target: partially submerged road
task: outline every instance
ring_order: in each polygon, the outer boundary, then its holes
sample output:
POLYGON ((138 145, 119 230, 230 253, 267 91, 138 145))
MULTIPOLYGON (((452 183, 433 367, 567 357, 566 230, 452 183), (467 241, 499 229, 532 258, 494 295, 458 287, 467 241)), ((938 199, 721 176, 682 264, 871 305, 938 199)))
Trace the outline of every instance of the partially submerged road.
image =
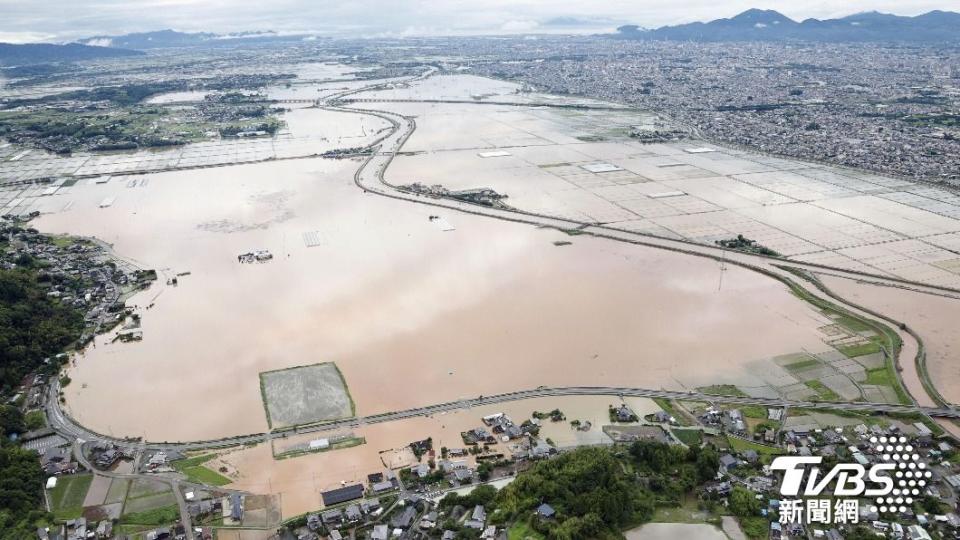
POLYGON ((758 405, 777 408, 784 407, 823 410, 839 410, 859 412, 898 414, 922 414, 935 418, 960 419, 960 411, 953 408, 862 402, 834 402, 800 401, 742 396, 718 395, 692 391, 688 392, 627 387, 598 387, 590 386, 568 387, 545 387, 491 395, 485 395, 396 411, 300 426, 290 429, 203 441, 175 442, 141 441, 137 439, 120 439, 93 432, 77 423, 62 411, 57 399, 48 399, 47 412, 51 427, 60 434, 72 440, 104 441, 127 446, 134 445, 144 449, 183 452, 224 448, 240 445, 254 444, 299 434, 305 434, 402 420, 483 406, 544 397, 577 396, 639 397, 745 405, 758 405))
MULTIPOLYGON (((317 104, 324 109, 373 115, 392 123, 392 131, 377 141, 371 154, 354 174, 355 183, 365 191, 395 199, 508 221, 588 234, 593 236, 707 258, 749 269, 778 280, 795 290, 835 305, 846 311, 890 328, 900 339, 902 347, 893 360, 898 379, 914 404, 927 408, 948 407, 925 373, 925 352, 920 338, 903 323, 854 304, 830 291, 815 279, 815 273, 824 273, 877 285, 910 289, 915 291, 960 299, 960 291, 888 277, 817 264, 741 252, 720 247, 620 229, 598 223, 584 222, 509 208, 495 208, 448 198, 429 197, 390 183, 384 177, 392 161, 416 129, 416 119, 396 113, 350 106, 352 94, 379 88, 380 84, 331 95, 317 104)), ((960 439, 960 427, 953 422, 941 421, 940 425, 954 436, 960 439)), ((429 71, 414 79, 427 78, 434 72, 429 71)))
MULTIPOLYGON (((920 292, 960 298, 960 291, 819 265, 744 253, 718 247, 623 230, 597 223, 590 223, 510 209, 491 208, 455 200, 426 197, 388 183, 383 176, 393 159, 417 128, 413 118, 386 111, 346 107, 347 95, 378 88, 380 83, 327 97, 316 105, 325 109, 376 116, 388 121, 393 127, 375 142, 371 153, 355 173, 354 182, 366 191, 395 199, 508 221, 568 231, 573 230, 599 237, 708 258, 753 270, 812 296, 827 300, 847 311, 885 325, 898 334, 902 342, 900 356, 908 360, 902 363, 896 358, 898 376, 914 402, 908 405, 856 402, 817 402, 733 396, 627 387, 546 387, 464 399, 403 410, 303 426, 288 430, 251 434, 213 440, 185 442, 160 442, 118 438, 93 432, 72 419, 60 407, 58 382, 52 382, 48 390, 46 409, 51 428, 74 444, 84 465, 96 471, 82 456, 81 447, 84 442, 107 442, 144 449, 174 451, 211 450, 245 444, 255 444, 289 436, 394 421, 481 406, 542 397, 561 396, 596 396, 639 397, 763 406, 899 414, 920 414, 935 419, 954 436, 960 438, 960 429, 952 420, 960 418, 960 412, 941 400, 923 372, 923 347, 919 337, 897 321, 857 306, 827 290, 815 280, 799 277, 804 274, 825 273, 885 286, 908 288, 920 292)), ((97 471, 100 475, 116 478, 151 478, 167 483, 176 493, 182 521, 189 531, 189 516, 180 490, 181 480, 157 475, 128 474, 97 471)), ((414 79, 430 77, 432 70, 414 79)))

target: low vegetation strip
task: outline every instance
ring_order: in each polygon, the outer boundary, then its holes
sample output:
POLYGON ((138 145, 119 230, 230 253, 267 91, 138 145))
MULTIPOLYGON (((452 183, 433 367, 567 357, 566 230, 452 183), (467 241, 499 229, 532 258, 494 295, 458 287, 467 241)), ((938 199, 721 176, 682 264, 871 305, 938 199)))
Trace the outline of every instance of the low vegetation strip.
POLYGON ((51 490, 50 495, 51 508, 56 516, 61 519, 67 519, 79 517, 82 511, 82 505, 93 478, 92 474, 77 474, 79 475, 62 476, 58 478, 57 485, 51 490))
POLYGON ((841 401, 841 397, 835 392, 818 380, 811 380, 804 383, 806 385, 817 393, 816 399, 827 401, 841 401))
POLYGON ((231 479, 203 465, 215 457, 217 454, 205 454, 202 455, 175 461, 171 463, 173 468, 187 476, 190 481, 205 484, 218 486, 222 486, 232 483, 231 479))
POLYGON ((734 385, 725 384, 721 385, 713 385, 701 387, 696 390, 704 394, 722 395, 731 396, 745 397, 749 396, 734 385))
POLYGON ((179 517, 179 510, 176 504, 161 507, 143 511, 126 514, 122 516, 118 522, 122 525, 138 525, 147 527, 164 525, 176 521, 179 517))

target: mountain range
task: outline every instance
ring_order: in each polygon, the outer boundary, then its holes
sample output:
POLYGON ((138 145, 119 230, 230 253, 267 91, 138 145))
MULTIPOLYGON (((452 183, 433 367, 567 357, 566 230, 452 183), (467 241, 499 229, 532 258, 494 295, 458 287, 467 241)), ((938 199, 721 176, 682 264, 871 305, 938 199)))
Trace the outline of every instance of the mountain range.
POLYGON ((774 10, 751 9, 730 18, 647 29, 634 25, 621 26, 613 36, 623 39, 675 40, 698 41, 785 41, 789 40, 827 42, 960 42, 960 13, 935 10, 916 16, 901 16, 876 12, 866 12, 835 19, 807 19, 800 22, 793 20, 774 10))

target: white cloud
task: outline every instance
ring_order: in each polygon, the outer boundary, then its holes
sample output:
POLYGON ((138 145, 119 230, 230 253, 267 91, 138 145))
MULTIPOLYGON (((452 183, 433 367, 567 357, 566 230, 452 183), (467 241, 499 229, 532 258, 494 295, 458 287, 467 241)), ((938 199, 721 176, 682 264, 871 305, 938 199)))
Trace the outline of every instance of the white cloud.
POLYGON ((790 0, 728 0, 719 5, 715 0, 677 0, 671 3, 651 0, 489 0, 482 2, 471 0, 351 0, 270 0, 108 0, 0 0, 3 25, 0 40, 15 41, 71 40, 77 38, 170 28, 185 31, 229 32, 267 30, 289 32, 309 30, 318 33, 363 36, 383 35, 520 33, 554 31, 572 31, 591 32, 627 23, 650 27, 731 16, 749 8, 775 9, 794 19, 834 17, 867 10, 877 10, 912 16, 933 9, 957 9, 956 0, 812 0, 805 2, 790 0), (572 28, 548 24, 557 18, 605 22, 601 25, 572 28))
POLYGON ((504 32, 508 33, 529 32, 534 30, 540 26, 538 22, 529 20, 511 20, 502 24, 499 29, 504 32))

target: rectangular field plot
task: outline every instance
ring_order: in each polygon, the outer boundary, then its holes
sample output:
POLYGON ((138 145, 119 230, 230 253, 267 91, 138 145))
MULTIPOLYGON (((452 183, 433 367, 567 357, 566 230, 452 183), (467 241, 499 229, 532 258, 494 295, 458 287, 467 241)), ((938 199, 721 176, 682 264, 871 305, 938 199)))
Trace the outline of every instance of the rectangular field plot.
POLYGON ((265 372, 260 373, 261 390, 268 421, 271 428, 280 428, 354 416, 354 406, 341 373, 334 363, 321 363, 312 365, 265 372))

